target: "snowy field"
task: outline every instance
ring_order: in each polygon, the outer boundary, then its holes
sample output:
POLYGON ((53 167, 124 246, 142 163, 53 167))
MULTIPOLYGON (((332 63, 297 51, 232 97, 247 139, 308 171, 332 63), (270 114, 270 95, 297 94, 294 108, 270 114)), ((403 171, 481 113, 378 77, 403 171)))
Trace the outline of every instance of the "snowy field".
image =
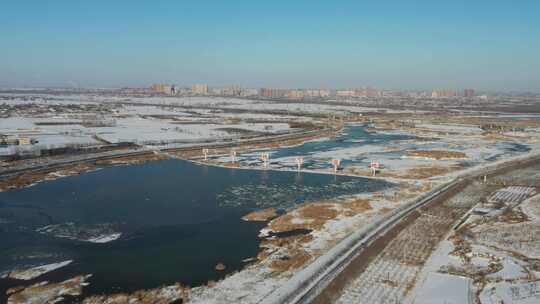
MULTIPOLYGON (((288 122, 306 121, 306 119, 296 119, 292 116, 286 116, 250 113, 227 113, 220 110, 194 109, 186 110, 176 107, 162 106, 160 98, 150 98, 139 101, 143 103, 155 103, 155 107, 141 104, 141 106, 112 104, 123 99, 86 96, 44 96, 40 95, 12 100, 0 100, 0 105, 34 105, 31 109, 19 109, 20 113, 12 113, 10 117, 0 119, 0 133, 13 138, 29 138, 38 142, 32 147, 0 147, 0 154, 9 155, 21 150, 33 148, 46 149, 79 146, 90 146, 111 143, 127 142, 141 144, 193 143, 234 139, 244 136, 278 134, 293 131, 288 122), (104 113, 87 111, 79 106, 85 104, 100 106, 96 110, 104 113), (103 126, 92 126, 93 122, 103 123, 103 126), (65 106, 63 112, 53 106, 65 106)), ((206 101, 193 101, 195 105, 213 103, 219 104, 231 102, 226 100, 203 99, 206 101)), ((194 105, 187 99, 182 101, 194 105)))
POLYGON ((305 103, 296 101, 276 101, 219 97, 121 97, 86 94, 55 95, 45 94, 12 94, 2 93, 0 97, 6 97, 14 99, 0 99, 0 104, 29 104, 33 103, 44 104, 57 104, 59 105, 101 103, 119 103, 148 104, 160 106, 173 106, 191 108, 203 107, 204 108, 222 108, 250 110, 259 111, 263 110, 270 111, 292 111, 310 113, 364 113, 376 111, 390 113, 424 113, 427 111, 419 110, 398 110, 381 108, 365 107, 359 106, 356 101, 349 101, 350 105, 341 105, 341 103, 347 103, 347 101, 343 101, 339 104, 334 104, 330 101, 324 104, 305 103))

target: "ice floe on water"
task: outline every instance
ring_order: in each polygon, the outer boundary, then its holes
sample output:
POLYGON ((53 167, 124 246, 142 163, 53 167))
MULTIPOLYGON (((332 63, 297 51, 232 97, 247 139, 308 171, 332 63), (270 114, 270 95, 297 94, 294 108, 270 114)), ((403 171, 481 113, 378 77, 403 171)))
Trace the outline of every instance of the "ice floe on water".
POLYGON ((348 195, 368 191, 377 191, 391 184, 380 181, 374 181, 362 178, 339 177, 334 182, 309 185, 301 183, 295 183, 285 186, 281 184, 256 184, 252 183, 232 187, 227 189, 217 196, 218 203, 222 206, 232 207, 237 206, 260 209, 268 208, 287 209, 299 203, 310 201, 333 198, 344 195, 348 195))
POLYGON ((110 242, 116 240, 120 238, 122 234, 120 233, 115 233, 107 235, 102 235, 88 239, 87 241, 95 243, 105 243, 110 242))
POLYGON ((117 240, 121 237, 122 233, 116 232, 113 224, 96 224, 92 225, 88 224, 78 224, 71 222, 66 223, 50 225, 36 229, 37 232, 59 238, 96 243, 105 243, 117 240))

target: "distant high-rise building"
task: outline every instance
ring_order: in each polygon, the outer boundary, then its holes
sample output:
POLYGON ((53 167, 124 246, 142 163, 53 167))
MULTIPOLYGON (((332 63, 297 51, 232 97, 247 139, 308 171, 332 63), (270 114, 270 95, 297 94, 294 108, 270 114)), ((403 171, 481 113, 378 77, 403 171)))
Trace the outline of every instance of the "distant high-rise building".
POLYGON ((175 94, 176 92, 174 85, 160 84, 153 84, 151 87, 151 89, 154 93, 167 94, 175 94), (174 90, 174 93, 173 92, 174 90))
POLYGON ((354 97, 356 93, 356 91, 354 90, 340 90, 336 91, 336 96, 341 97, 354 97))
POLYGON ((165 85, 161 84, 154 84, 151 86, 151 90, 156 93, 162 93, 163 91, 163 86, 165 85))
POLYGON ((381 92, 379 90, 371 88, 366 88, 365 91, 366 97, 377 97, 381 96, 381 92))
POLYGON ((404 95, 404 93, 400 91, 386 90, 382 91, 380 93, 382 97, 391 97, 389 98, 396 97, 403 97, 404 95))
POLYGON ((206 84, 195 84, 193 85, 192 86, 192 93, 196 94, 200 94, 203 95, 208 94, 209 90, 208 89, 208 85, 206 84))
POLYGON ((358 97, 366 98, 367 97, 379 97, 381 96, 381 92, 379 90, 372 88, 364 88, 360 89, 356 89, 355 92, 355 96, 358 97))
POLYGON ((470 98, 470 97, 474 97, 475 93, 474 89, 465 89, 463 92, 463 97, 470 98))
POLYGON ((253 96, 258 95, 259 91, 257 89, 249 88, 245 88, 241 90, 240 96, 246 97, 249 96, 253 96))
POLYGON ((302 90, 289 90, 287 93, 287 97, 291 99, 303 99, 304 97, 304 91, 302 90))
POLYGON ((222 93, 223 95, 234 96, 240 96, 242 90, 240 86, 238 85, 230 85, 223 88, 222 93))
POLYGON ((325 98, 329 96, 330 95, 330 91, 329 90, 321 89, 308 89, 304 91, 304 96, 310 98, 325 98))
POLYGON ((447 98, 456 97, 457 95, 456 91, 450 90, 434 90, 432 93, 432 98, 447 98))
POLYGON ((259 90, 259 94, 261 97, 270 98, 280 98, 285 96, 286 92, 286 91, 282 89, 270 88, 262 88, 259 90))
POLYGON ((408 91, 410 92, 406 92, 405 96, 407 97, 414 98, 426 98, 432 95, 432 93, 431 92, 419 91, 408 91))

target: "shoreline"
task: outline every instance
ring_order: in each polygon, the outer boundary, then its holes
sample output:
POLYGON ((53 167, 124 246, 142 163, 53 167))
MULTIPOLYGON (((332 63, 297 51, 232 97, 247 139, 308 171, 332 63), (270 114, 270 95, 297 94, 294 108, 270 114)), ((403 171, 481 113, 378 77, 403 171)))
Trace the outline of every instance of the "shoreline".
MULTIPOLYGON (((85 154, 79 159, 56 162, 58 158, 49 159, 49 163, 18 169, 5 169, 0 171, 0 192, 21 188, 17 186, 13 187, 9 183, 10 180, 16 180, 22 176, 34 174, 41 177, 35 178, 30 178, 28 183, 25 186, 43 181, 47 175, 54 175, 58 172, 65 171, 76 168, 80 166, 86 166, 98 168, 104 167, 110 165, 126 165, 137 164, 140 158, 152 160, 160 157, 179 158, 178 154, 190 152, 212 146, 207 144, 198 144, 200 145, 169 149, 167 148, 159 150, 133 150, 115 155, 107 155, 110 153, 105 151, 105 155, 91 154, 85 154), (114 161, 119 159, 123 159, 118 164, 114 161)), ((327 136, 329 132, 336 134, 343 130, 343 125, 336 129, 321 129, 319 133, 311 134, 314 130, 305 131, 288 134, 291 138, 283 138, 284 143, 290 140, 301 140, 297 145, 301 145, 310 140, 327 136), (306 135, 303 137, 296 138, 300 135, 306 135)), ((251 148, 248 146, 266 139, 264 138, 256 138, 250 140, 233 142, 224 144, 216 144, 216 146, 229 145, 233 147, 242 147, 247 146, 248 151, 261 148, 251 148)), ((85 170, 78 171, 76 169, 72 175, 84 173, 85 170)), ((45 158, 39 158, 31 162, 46 160, 45 158)), ((282 148, 287 146, 279 144, 276 148, 282 148)), ((276 138, 271 138, 268 140, 276 140, 276 138)), ((65 156, 68 157, 78 157, 76 156, 65 156)), ((275 147, 267 147, 270 149, 275 147)), ((61 175, 56 178, 61 178, 61 175)))

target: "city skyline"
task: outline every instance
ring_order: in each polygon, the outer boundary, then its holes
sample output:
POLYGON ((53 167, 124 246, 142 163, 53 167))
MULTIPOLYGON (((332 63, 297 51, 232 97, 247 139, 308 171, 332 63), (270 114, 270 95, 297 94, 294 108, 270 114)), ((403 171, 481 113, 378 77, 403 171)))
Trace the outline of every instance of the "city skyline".
POLYGON ((153 83, 170 83, 187 84, 206 83, 210 86, 223 86, 239 82, 243 87, 336 88, 372 87, 401 90, 418 90, 474 88, 479 91, 521 91, 540 92, 540 59, 534 52, 540 45, 540 21, 535 17, 540 5, 534 1, 522 1, 518 4, 495 1, 436 3, 421 1, 409 4, 395 2, 386 4, 346 1, 328 3, 316 1, 253 3, 249 1, 181 3, 170 1, 139 3, 120 1, 109 3, 102 1, 88 3, 29 1, 4 5, 0 26, 2 55, 0 59, 0 87, 103 87, 148 86, 153 83))

